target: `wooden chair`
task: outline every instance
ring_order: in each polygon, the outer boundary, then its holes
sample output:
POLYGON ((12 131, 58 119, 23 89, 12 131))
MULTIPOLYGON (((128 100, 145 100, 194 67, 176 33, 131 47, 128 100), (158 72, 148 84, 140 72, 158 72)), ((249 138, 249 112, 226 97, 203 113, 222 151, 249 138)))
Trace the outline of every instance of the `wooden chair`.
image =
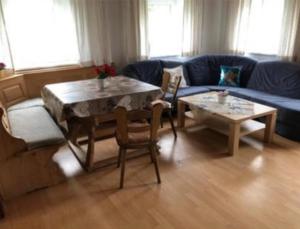
POLYGON ((123 107, 117 107, 114 112, 117 120, 116 139, 119 146, 118 168, 121 164, 121 169, 120 188, 123 188, 125 169, 126 158, 126 154, 128 149, 137 149, 148 148, 150 154, 151 160, 154 164, 158 183, 161 182, 156 154, 157 150, 157 134, 160 123, 161 115, 163 109, 163 105, 159 102, 153 104, 151 110, 144 110, 129 112, 123 107), (150 125, 147 121, 137 122, 140 120, 145 120, 150 118, 150 125))
POLYGON ((174 125, 172 112, 174 107, 175 107, 176 103, 177 92, 181 82, 182 76, 173 76, 171 77, 170 73, 166 72, 164 72, 163 77, 162 87, 163 95, 161 99, 163 103, 164 109, 163 108, 163 113, 166 113, 168 117, 168 119, 171 125, 175 138, 177 137, 177 135, 176 130, 174 125), (171 94, 172 95, 171 102, 166 101, 165 96, 166 98, 167 93, 171 94))

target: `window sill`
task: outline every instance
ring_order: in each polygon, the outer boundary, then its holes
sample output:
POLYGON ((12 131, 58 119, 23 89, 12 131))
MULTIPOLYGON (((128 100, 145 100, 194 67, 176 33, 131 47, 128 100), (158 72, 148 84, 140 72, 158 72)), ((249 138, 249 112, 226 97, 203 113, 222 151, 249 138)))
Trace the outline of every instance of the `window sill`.
POLYGON ((73 65, 68 65, 58 66, 42 68, 29 69, 23 70, 18 70, 14 72, 17 74, 26 74, 43 73, 59 71, 70 70, 74 70, 84 68, 86 67, 79 64, 75 64, 73 65))

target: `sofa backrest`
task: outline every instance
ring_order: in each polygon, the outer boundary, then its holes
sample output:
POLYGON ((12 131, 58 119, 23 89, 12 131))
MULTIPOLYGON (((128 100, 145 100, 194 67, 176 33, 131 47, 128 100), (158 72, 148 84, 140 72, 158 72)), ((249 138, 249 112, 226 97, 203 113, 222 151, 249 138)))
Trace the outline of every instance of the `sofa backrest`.
POLYGON ((221 74, 220 67, 221 65, 232 66, 242 66, 241 77, 240 79, 241 87, 246 87, 248 82, 257 62, 255 60, 245 57, 240 56, 222 55, 210 55, 206 56, 197 57, 191 60, 186 62, 185 65, 191 85, 195 86, 206 85, 217 85, 220 79, 220 72, 221 74))
POLYGON ((162 80, 163 69, 162 64, 160 60, 145 60, 147 61, 142 61, 132 64, 127 65, 124 69, 123 68, 122 74, 129 77, 137 79, 144 82, 152 84, 157 86, 161 86, 162 80))
POLYGON ((250 80, 247 86, 248 88, 257 90, 281 96, 292 98, 300 99, 300 65, 295 63, 278 61, 274 61, 270 62, 264 62, 258 63, 254 70, 250 80))

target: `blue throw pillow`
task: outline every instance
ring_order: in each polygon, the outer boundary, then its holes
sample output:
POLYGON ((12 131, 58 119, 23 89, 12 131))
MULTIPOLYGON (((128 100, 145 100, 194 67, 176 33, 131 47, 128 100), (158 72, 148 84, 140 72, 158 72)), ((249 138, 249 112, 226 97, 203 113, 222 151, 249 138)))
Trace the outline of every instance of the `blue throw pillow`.
POLYGON ((227 86, 236 87, 240 87, 240 75, 242 67, 243 66, 223 66, 223 65, 219 68, 221 68, 221 75, 220 80, 218 85, 221 86, 227 86))

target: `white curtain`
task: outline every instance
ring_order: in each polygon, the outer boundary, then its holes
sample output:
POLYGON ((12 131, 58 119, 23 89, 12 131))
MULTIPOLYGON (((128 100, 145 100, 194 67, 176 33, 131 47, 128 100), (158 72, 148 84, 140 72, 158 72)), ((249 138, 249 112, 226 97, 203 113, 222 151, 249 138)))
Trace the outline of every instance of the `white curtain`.
POLYGON ((183 25, 183 40, 182 55, 185 56, 191 56, 200 54, 202 50, 202 38, 203 40, 202 33, 203 27, 204 1, 202 0, 185 0, 184 2, 183 25))
POLYGON ((14 65, 16 69, 23 69, 45 67, 60 65, 77 64, 78 62, 78 53, 75 26, 72 17, 70 5, 70 0, 12 0, 1 0, 2 4, 7 32, 11 49, 11 54, 14 61, 14 65))
POLYGON ((147 1, 145 0, 73 0, 72 3, 74 18, 75 18, 81 64, 89 66, 93 64, 97 65, 114 62, 117 66, 123 66, 131 62, 142 59, 148 54, 147 29, 147 7, 146 9, 147 1))
POLYGON ((148 31, 147 0, 122 0, 121 3, 121 22, 120 20, 121 28, 120 35, 122 47, 122 61, 121 65, 123 65, 139 60, 147 59, 149 55, 148 36, 148 31))
POLYGON ((300 1, 298 0, 286 0, 284 5, 284 9, 282 25, 280 43, 279 51, 278 54, 285 59, 292 60, 296 55, 296 40, 298 27, 300 22, 299 18, 300 12, 300 1))
POLYGON ((106 8, 108 7, 109 1, 93 0, 73 0, 72 3, 74 18, 75 18, 77 35, 79 52, 80 58, 80 63, 83 65, 88 66, 93 64, 97 65, 101 65, 104 63, 108 63, 112 62, 111 53, 111 48, 110 32, 108 31, 109 25, 109 19, 106 14, 106 8))
POLYGON ((300 6, 299 0, 238 0, 238 9, 237 16, 235 21, 234 36, 233 42, 231 47, 233 52, 238 53, 253 53, 273 55, 281 56, 283 58, 291 60, 294 56, 296 35, 299 21, 300 6))
POLYGON ((5 64, 7 69, 13 69, 13 65, 11 57, 10 52, 9 42, 7 38, 7 32, 5 26, 5 21, 3 15, 2 4, 0 0, 0 2, 0 41, 0 63, 4 63, 5 64))

